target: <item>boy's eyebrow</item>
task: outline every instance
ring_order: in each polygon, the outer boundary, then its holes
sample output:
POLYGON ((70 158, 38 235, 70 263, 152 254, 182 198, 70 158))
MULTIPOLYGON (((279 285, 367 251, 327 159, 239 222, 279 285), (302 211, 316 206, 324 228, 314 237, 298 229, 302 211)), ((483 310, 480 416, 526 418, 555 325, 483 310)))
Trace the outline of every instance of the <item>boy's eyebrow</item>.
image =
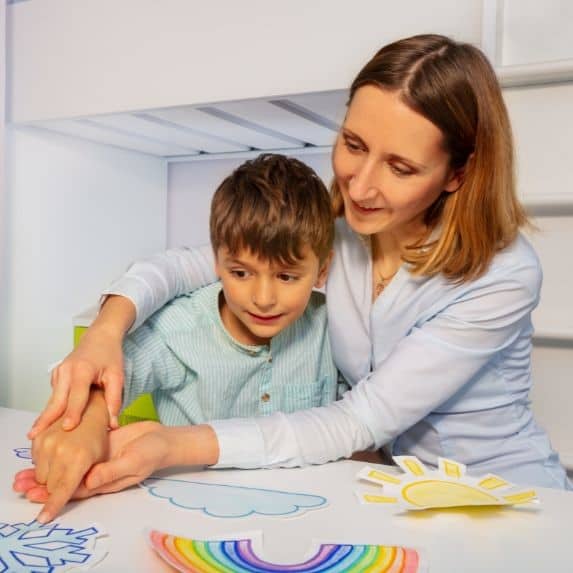
MULTIPOLYGON (((389 153, 388 157, 393 160, 400 161, 411 164, 416 167, 423 170, 426 169, 426 166, 409 158, 393 153, 389 153)), ((365 147, 367 147, 363 139, 357 134, 348 128, 343 125, 342 130, 343 136, 347 136, 357 140, 365 147)))
MULTIPOLYGON (((270 261, 271 266, 277 266, 282 269, 287 270, 297 270, 304 266, 304 262, 302 260, 294 263, 288 263, 286 262, 282 263, 279 261, 270 261)), ((237 257, 232 257, 232 256, 225 260, 229 264, 238 264, 242 266, 249 267, 249 263, 246 262, 237 257)))

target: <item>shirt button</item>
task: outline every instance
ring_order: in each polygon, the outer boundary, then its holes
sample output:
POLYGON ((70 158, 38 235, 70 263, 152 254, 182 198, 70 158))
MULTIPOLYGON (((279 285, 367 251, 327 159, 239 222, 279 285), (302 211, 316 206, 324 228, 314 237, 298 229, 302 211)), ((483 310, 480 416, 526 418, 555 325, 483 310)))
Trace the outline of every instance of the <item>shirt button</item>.
POLYGON ((266 403, 267 402, 270 400, 270 395, 268 393, 264 393, 261 397, 261 401, 266 403))

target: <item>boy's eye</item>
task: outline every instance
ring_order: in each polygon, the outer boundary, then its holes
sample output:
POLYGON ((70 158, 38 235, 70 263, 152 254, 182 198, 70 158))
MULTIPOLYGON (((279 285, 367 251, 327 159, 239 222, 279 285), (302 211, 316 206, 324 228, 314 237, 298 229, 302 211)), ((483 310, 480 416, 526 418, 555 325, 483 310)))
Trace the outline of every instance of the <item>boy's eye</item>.
POLYGON ((297 280, 298 278, 297 276, 286 273, 280 273, 278 276, 279 280, 283 282, 293 282, 297 280))
POLYGON ((241 278, 239 279, 246 278, 248 275, 248 271, 247 271, 243 269, 230 269, 230 274, 237 278, 241 278))

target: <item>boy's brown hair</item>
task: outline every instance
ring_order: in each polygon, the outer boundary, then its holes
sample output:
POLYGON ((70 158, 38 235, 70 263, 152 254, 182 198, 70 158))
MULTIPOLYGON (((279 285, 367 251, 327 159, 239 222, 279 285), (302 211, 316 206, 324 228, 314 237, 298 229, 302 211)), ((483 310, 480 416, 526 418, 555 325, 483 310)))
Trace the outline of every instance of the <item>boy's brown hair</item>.
POLYGON ((244 248, 265 260, 291 264, 302 258, 303 250, 306 246, 310 247, 322 264, 332 248, 334 236, 334 219, 329 194, 324 184, 313 169, 296 159, 277 154, 262 154, 256 158, 245 162, 231 173, 219 186, 212 198, 210 220, 210 238, 215 253, 224 246, 234 255, 244 248))

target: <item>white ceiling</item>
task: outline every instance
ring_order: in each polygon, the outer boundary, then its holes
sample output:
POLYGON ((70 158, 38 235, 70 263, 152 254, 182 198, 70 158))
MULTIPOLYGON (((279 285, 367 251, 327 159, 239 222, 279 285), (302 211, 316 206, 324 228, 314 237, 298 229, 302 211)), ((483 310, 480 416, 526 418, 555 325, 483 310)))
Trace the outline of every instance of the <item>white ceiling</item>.
POLYGON ((258 150, 270 150, 324 147, 332 145, 338 128, 344 118, 347 90, 325 92, 227 102, 206 105, 186 106, 88 117, 37 122, 29 125, 89 140, 166 158, 191 157, 198 155, 230 153, 258 150))

